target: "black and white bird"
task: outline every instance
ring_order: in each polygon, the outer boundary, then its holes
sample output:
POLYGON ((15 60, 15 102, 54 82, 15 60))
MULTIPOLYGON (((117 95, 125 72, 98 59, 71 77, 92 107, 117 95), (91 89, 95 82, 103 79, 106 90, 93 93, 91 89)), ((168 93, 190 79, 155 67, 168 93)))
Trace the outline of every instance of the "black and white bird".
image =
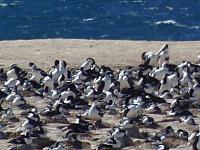
POLYGON ((180 121, 185 123, 188 124, 192 125, 196 125, 195 121, 193 117, 194 116, 189 116, 191 115, 187 116, 182 116, 180 117, 180 121))
POLYGON ((9 143, 18 144, 31 144, 32 138, 28 132, 22 132, 20 135, 10 140, 9 143))
POLYGON ((9 72, 8 70, 7 72, 7 81, 12 78, 16 80, 19 78, 22 71, 21 67, 20 69, 16 64, 15 64, 11 65, 9 72))
POLYGON ((2 120, 3 119, 8 119, 6 120, 13 119, 15 117, 13 112, 11 108, 7 108, 2 111, 5 113, 1 115, 2 120), (5 110, 5 112, 3 111, 5 110))
POLYGON ((143 109, 138 105, 129 105, 125 107, 122 112, 123 112, 123 116, 128 117, 130 119, 136 118, 141 116, 143 113, 143 109))
POLYGON ((31 73, 31 76, 29 80, 31 81, 35 81, 36 83, 40 84, 42 79, 46 76, 47 76, 47 73, 41 69, 39 68, 37 68, 37 67, 34 63, 30 62, 29 65, 29 66, 31 70, 30 75, 31 73))
POLYGON ((89 119, 97 121, 101 121, 102 117, 103 117, 104 113, 100 108, 98 105, 97 101, 94 101, 92 105, 89 110, 85 112, 82 116, 89 119))
POLYGON ((198 133, 194 138, 192 145, 193 150, 200 150, 200 133, 198 133))
POLYGON ((180 139, 184 140, 188 140, 189 135, 188 132, 182 129, 180 129, 176 132, 176 136, 180 139))
POLYGON ((115 138, 114 137, 110 137, 107 141, 100 144, 97 149, 99 150, 108 149, 120 149, 121 147, 121 142, 115 138))

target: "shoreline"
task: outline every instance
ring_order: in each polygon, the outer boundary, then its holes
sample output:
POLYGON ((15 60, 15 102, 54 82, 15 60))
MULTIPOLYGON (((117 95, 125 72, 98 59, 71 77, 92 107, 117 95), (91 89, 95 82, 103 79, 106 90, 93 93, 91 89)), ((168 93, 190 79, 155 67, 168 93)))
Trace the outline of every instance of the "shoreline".
POLYGON ((69 67, 76 67, 82 64, 86 58, 91 57, 95 60, 98 65, 104 65, 109 66, 114 68, 128 66, 135 66, 140 64, 141 58, 141 54, 146 51, 156 51, 161 48, 163 44, 168 43, 169 47, 170 61, 173 63, 179 63, 184 60, 191 61, 195 62, 200 52, 200 41, 142 41, 120 40, 96 40, 74 39, 37 39, 35 40, 24 40, 4 41, 0 41, 0 63, 1 67, 6 68, 15 63, 21 67, 28 68, 28 63, 33 61, 37 65, 42 68, 48 68, 52 66, 55 59, 65 60, 69 67))

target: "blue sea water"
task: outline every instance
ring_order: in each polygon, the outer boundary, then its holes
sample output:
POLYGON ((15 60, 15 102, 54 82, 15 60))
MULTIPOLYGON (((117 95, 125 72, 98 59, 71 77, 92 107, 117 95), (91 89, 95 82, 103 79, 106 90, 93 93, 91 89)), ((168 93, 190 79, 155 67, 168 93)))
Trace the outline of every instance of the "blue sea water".
POLYGON ((89 39, 115 39, 144 40, 200 40, 200 0, 123 0, 0 0, 0 40, 31 39, 58 38, 89 39))

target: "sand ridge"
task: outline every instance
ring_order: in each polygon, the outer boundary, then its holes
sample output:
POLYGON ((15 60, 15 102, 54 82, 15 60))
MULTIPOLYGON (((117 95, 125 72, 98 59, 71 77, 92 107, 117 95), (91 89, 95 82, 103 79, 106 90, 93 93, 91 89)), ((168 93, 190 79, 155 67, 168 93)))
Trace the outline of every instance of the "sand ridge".
POLYGON ((44 40, 27 40, 5 41, 0 41, 0 65, 7 67, 14 63, 18 64, 22 67, 27 67, 29 62, 35 62, 39 66, 46 68, 48 68, 52 66, 55 59, 61 59, 66 61, 70 67, 79 66, 86 58, 90 57, 94 58, 97 64, 101 64, 106 65, 113 67, 121 66, 121 67, 129 65, 137 65, 140 63, 141 57, 142 52, 147 51, 155 51, 161 48, 164 43, 168 43, 169 45, 170 58, 174 63, 179 62, 185 60, 196 60, 199 53, 200 45, 200 41, 171 42, 167 42, 163 41, 160 42, 156 41, 138 41, 104 40, 86 40, 64 39, 48 39, 44 40))

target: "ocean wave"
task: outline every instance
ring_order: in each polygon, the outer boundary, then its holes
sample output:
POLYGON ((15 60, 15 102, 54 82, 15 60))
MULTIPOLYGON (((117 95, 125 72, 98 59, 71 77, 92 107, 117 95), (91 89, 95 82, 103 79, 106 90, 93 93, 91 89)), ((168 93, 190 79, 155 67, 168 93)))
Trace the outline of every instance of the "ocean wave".
POLYGON ((9 6, 17 6, 21 5, 21 1, 15 1, 11 3, 10 2, 9 6))
POLYGON ((0 7, 7 7, 8 5, 9 4, 3 3, 0 2, 0 7))
POLYGON ((166 10, 167 9, 171 11, 175 9, 174 8, 169 6, 166 6, 166 10))
POLYGON ((94 20, 96 18, 85 18, 87 19, 82 19, 83 22, 89 22, 94 20))
POLYGON ((200 29, 200 26, 192 26, 181 24, 173 20, 163 20, 165 21, 160 21, 154 22, 154 25, 173 25, 173 26, 185 28, 190 29, 200 29))
POLYGON ((134 0, 133 3, 143 3, 145 1, 141 0, 134 0))
POLYGON ((159 8, 157 7, 148 7, 150 8, 145 8, 145 10, 159 10, 159 8))
POLYGON ((4 8, 2 7, 15 6, 19 6, 21 3, 21 1, 16 0, 16 1, 9 3, 1 2, 0 0, 0 9, 1 7, 4 8))

